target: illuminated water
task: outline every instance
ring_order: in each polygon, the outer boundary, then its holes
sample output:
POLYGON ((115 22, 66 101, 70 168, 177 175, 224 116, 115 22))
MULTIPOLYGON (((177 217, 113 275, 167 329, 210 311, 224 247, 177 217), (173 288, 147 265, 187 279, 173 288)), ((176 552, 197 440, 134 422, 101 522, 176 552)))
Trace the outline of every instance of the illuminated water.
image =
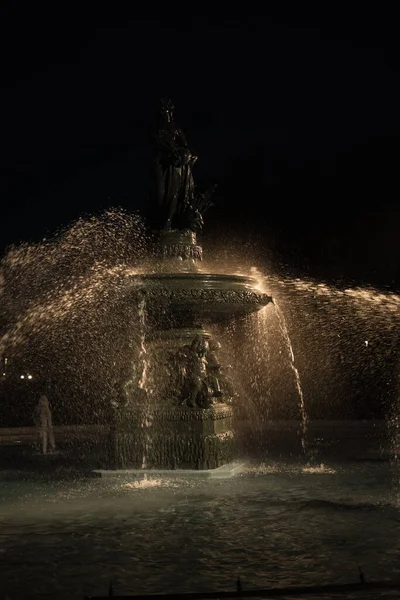
MULTIPOLYGON (((388 419, 393 425, 394 449, 399 447, 397 436, 399 425, 400 295, 371 288, 335 286, 312 280, 293 278, 254 267, 254 262, 263 262, 248 242, 242 246, 223 239, 220 248, 207 248, 205 239, 203 268, 205 272, 237 273, 257 277, 264 291, 271 293, 281 310, 276 313, 272 305, 240 323, 232 322, 228 331, 213 332, 224 348, 223 364, 232 365, 231 374, 242 401, 244 417, 252 422, 254 440, 263 432, 263 423, 273 419, 298 419, 302 430, 302 442, 306 444, 308 419, 388 419)), ((56 422, 107 422, 110 402, 125 365, 147 361, 143 327, 144 314, 129 297, 130 276, 134 273, 151 273, 155 266, 148 253, 143 225, 137 217, 115 208, 100 216, 81 219, 59 235, 36 244, 22 244, 9 250, 0 264, 0 295, 1 299, 0 352, 9 357, 11 377, 18 377, 19 369, 31 369, 34 381, 38 372, 51 379, 56 422)), ((30 408, 28 415, 0 415, 0 423, 30 425, 30 408)), ((145 368, 139 383, 147 387, 145 368)))
MULTIPOLYGON (((369 580, 399 576, 399 522, 398 472, 387 462, 322 466, 314 461, 308 468, 270 464, 229 481, 116 481, 90 480, 44 483, 0 481, 0 590, 13 595, 54 593, 59 598, 81 597, 85 594, 105 594, 111 578, 118 593, 231 589, 239 573, 245 587, 344 582, 355 581, 359 564, 369 580)), ((274 297, 283 311, 277 315, 271 306, 215 335, 222 342, 242 401, 236 408, 253 448, 265 457, 264 442, 271 438, 268 425, 272 419, 298 419, 303 447, 307 451, 307 414, 314 419, 387 419, 393 426, 393 450, 398 451, 399 414, 398 371, 400 340, 400 295, 367 288, 342 288, 270 274, 259 281, 274 297)), ((11 249, 2 262, 0 274, 2 313, 1 345, 17 363, 29 359, 33 372, 50 364, 56 422, 105 422, 104 407, 113 397, 113 386, 120 377, 121 366, 138 356, 140 386, 147 391, 144 307, 124 302, 130 275, 140 269, 149 273, 139 223, 120 211, 111 211, 100 219, 81 220, 56 239, 11 249)), ((212 272, 237 272, 237 266, 216 260, 202 269, 212 272)), ((250 258, 239 273, 248 274, 252 265, 250 258)), ((30 425, 30 411, 18 418, 30 425)), ((151 421, 150 407, 143 427, 151 421)))
POLYGON ((299 411, 301 422, 301 426, 302 436, 301 441, 303 450, 306 452, 307 448, 306 438, 307 434, 307 423, 308 419, 301 382, 299 370, 296 365, 292 342, 291 342, 285 318, 283 313, 275 299, 274 305, 279 324, 284 340, 286 344, 290 361, 290 365, 295 377, 295 383, 299 398, 299 411))
POLYGON ((81 598, 86 594, 106 594, 110 580, 114 582, 114 593, 138 593, 199 591, 233 588, 238 574, 246 588, 302 584, 343 583, 356 581, 359 565, 369 581, 400 577, 400 507, 397 469, 389 464, 339 465, 331 464, 305 469, 301 466, 268 464, 263 467, 251 468, 243 475, 226 481, 150 480, 143 482, 108 480, 86 480, 79 482, 2 482, 0 486, 1 545, 0 550, 0 590, 14 598, 28 593, 33 597, 55 594, 57 598, 81 598))

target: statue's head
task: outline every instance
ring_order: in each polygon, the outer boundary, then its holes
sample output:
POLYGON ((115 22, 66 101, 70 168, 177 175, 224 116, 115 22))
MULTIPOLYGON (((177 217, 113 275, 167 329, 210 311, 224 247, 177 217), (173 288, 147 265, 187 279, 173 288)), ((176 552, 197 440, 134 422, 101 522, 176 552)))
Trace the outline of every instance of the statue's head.
POLYGON ((171 121, 173 117, 174 106, 170 98, 162 98, 160 104, 160 111, 163 117, 167 119, 169 121, 171 121))
POLYGON ((209 347, 208 342, 205 338, 200 335, 196 335, 193 340, 191 345, 192 345, 193 350, 200 356, 204 356, 207 352, 209 347))
POLYGON ((209 350, 213 352, 215 352, 221 349, 221 343, 218 341, 214 339, 210 339, 209 342, 209 350))

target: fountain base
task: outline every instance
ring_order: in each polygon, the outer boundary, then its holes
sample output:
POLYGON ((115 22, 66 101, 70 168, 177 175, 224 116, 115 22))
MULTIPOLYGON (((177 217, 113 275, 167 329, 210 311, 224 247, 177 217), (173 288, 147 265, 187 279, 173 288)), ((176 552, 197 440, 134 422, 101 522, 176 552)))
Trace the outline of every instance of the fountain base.
POLYGON ((233 412, 231 407, 221 403, 206 409, 179 407, 162 408, 155 406, 151 408, 128 407, 116 413, 110 432, 108 469, 185 469, 200 470, 215 469, 231 462, 234 454, 234 438, 232 428, 233 412))
POLYGON ((217 468, 200 470, 194 469, 176 469, 172 470, 168 469, 97 469, 93 471, 98 477, 107 478, 131 479, 141 480, 145 480, 149 478, 166 479, 177 478, 194 479, 227 479, 235 476, 241 473, 248 467, 248 463, 243 461, 235 461, 223 465, 217 468))

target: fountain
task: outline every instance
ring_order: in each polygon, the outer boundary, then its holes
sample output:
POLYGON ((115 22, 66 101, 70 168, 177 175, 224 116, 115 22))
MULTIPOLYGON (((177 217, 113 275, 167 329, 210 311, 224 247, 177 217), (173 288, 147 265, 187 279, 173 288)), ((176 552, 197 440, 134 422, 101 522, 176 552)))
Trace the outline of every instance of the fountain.
POLYGON ((308 460, 329 445, 347 428, 346 420, 335 425, 336 419, 379 419, 378 427, 371 421, 374 439, 385 436, 385 418, 390 425, 394 451, 398 452, 398 406, 395 373, 397 368, 399 296, 373 289, 341 288, 310 280, 294 279, 268 269, 268 280, 249 263, 243 269, 244 253, 223 243, 221 251, 208 252, 204 262, 198 238, 206 211, 211 207, 211 190, 202 194, 195 187, 191 170, 196 160, 180 130, 175 125, 170 104, 163 103, 156 137, 150 224, 146 234, 142 219, 119 209, 110 209, 102 215, 81 219, 53 237, 32 245, 27 243, 10 248, 0 264, 0 290, 2 305, 0 349, 4 364, 1 386, 0 421, 9 427, 32 426, 32 412, 39 399, 38 374, 51 383, 49 395, 56 427, 71 426, 77 442, 55 434, 71 462, 110 471, 129 469, 191 469, 207 472, 230 462, 239 452, 243 456, 300 455, 308 460), (374 403, 363 401, 368 386, 375 395, 374 403), (270 298, 264 287, 274 296, 273 311, 270 298))
POLYGON ((156 141, 153 200, 156 208, 156 225, 154 251, 155 265, 152 273, 131 275, 131 300, 137 305, 140 327, 140 357, 130 377, 116 383, 109 461, 115 469, 136 468, 180 469, 215 469, 231 461, 234 456, 234 438, 232 427, 235 391, 227 366, 221 364, 218 353, 220 345, 206 327, 216 323, 226 323, 233 319, 259 310, 271 301, 271 297, 259 290, 255 279, 240 275, 203 273, 198 266, 202 259, 202 248, 196 241, 203 224, 203 215, 210 206, 211 189, 201 195, 195 186, 191 170, 197 158, 191 151, 181 130, 174 124, 172 103, 168 100, 161 103, 156 141))
POLYGON ((1 466, 6 472, 1 495, 2 551, 7 558, 2 593, 24 597, 28 580, 31 594, 66 597, 102 594, 112 578, 120 594, 230 590, 233 571, 260 588, 334 584, 358 577, 357 564, 371 581, 395 579, 399 521, 398 462, 376 460, 385 423, 374 422, 385 415, 392 429, 391 457, 399 457, 398 376, 400 295, 363 288, 341 288, 312 280, 295 279, 268 271, 268 285, 275 302, 258 287, 260 278, 228 273, 228 268, 204 267, 198 237, 211 194, 197 194, 191 172, 195 159, 172 119, 172 106, 162 105, 154 177, 154 240, 150 259, 137 217, 112 209, 102 216, 79 220, 53 239, 10 248, 0 266, 1 324, 0 350, 3 360, 0 419, 10 430, 2 433, 1 466), (14 424, 30 426, 29 386, 36 383, 40 371, 48 383, 60 456, 39 461, 40 477, 28 472, 36 461, 14 424), (235 457, 235 431, 238 439, 264 463, 250 465, 241 476, 215 486, 206 480, 235 457), (301 436, 301 458, 308 461, 317 447, 319 462, 305 465, 297 453, 282 454, 279 445, 289 447, 293 432, 301 436), (101 466, 111 475, 117 470, 127 473, 125 480, 92 477, 87 470, 101 466), (10 473, 11 457, 19 455, 17 465, 27 464, 28 471, 10 473), (370 406, 363 395, 369 386, 378 399, 370 406), (271 569, 265 569, 265 555, 272 557, 271 569), (193 468, 201 477, 188 481, 193 468), (158 471, 167 469, 169 477, 159 477, 158 471))

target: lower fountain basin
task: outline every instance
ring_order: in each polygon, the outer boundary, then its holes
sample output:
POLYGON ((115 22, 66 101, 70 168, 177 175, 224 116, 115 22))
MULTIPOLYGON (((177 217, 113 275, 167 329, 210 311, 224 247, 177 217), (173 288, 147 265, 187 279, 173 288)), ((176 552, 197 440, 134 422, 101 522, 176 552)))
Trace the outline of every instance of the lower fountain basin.
POLYGON ((147 309, 151 313, 153 308, 154 315, 174 317, 180 317, 191 315, 194 320, 198 319, 202 322, 214 322, 248 314, 259 310, 273 300, 268 294, 260 291, 254 278, 237 275, 195 273, 171 273, 136 275, 132 277, 133 288, 137 291, 143 291, 148 299, 147 309))

